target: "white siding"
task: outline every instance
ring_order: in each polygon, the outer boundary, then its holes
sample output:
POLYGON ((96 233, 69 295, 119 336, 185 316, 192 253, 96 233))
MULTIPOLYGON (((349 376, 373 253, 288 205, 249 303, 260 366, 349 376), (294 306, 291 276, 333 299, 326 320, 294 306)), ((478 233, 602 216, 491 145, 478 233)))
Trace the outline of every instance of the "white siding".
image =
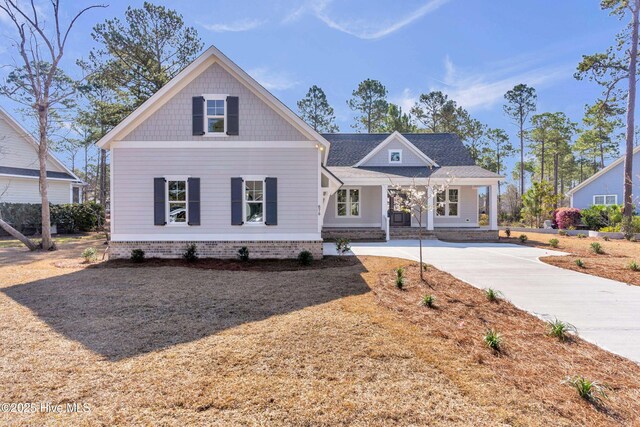
POLYGON ((342 188, 360 188, 360 203, 361 217, 338 217, 336 207, 336 194, 331 195, 325 214, 323 227, 380 227, 382 215, 381 200, 381 186, 370 186, 352 187, 346 186, 342 188))
MULTIPOLYGON (((39 190, 38 179, 33 179, 12 177, 0 176, 0 202, 15 203, 41 203, 41 199, 39 190)), ((71 197, 70 183, 67 181, 56 181, 50 180, 48 183, 48 194, 49 202, 53 204, 61 204, 70 203, 71 197)))
POLYGON ((230 239, 250 234, 264 234, 265 238, 275 234, 318 234, 319 159, 317 149, 311 146, 307 148, 259 148, 255 149, 229 148, 147 148, 143 149, 119 148, 112 149, 113 181, 112 194, 114 211, 113 224, 113 235, 150 235, 168 237, 175 235, 193 235, 193 239, 202 238, 202 234, 228 235, 230 239), (153 178, 167 175, 184 175, 201 178, 201 226, 155 226, 153 215, 153 178), (230 178, 250 175, 260 175, 278 178, 278 226, 231 226, 230 178))
MULTIPOLYGON (((26 140, 29 136, 20 134, 8 123, 4 117, 0 116, 0 166, 31 169, 39 169, 38 155, 35 146, 26 140)), ((47 160, 47 169, 51 171, 66 172, 51 160, 47 160)))
POLYGON ((427 166, 424 160, 421 159, 412 152, 406 145, 399 141, 395 140, 390 142, 377 153, 373 157, 363 164, 363 166, 427 166), (389 151, 395 149, 402 149, 402 163, 397 163, 389 164, 389 151))

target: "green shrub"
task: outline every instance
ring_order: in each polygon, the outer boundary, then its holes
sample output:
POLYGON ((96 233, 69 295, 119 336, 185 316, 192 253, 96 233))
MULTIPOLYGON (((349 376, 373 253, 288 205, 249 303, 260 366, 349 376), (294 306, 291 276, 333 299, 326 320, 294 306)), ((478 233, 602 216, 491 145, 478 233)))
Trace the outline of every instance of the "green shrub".
POLYGON ((563 381, 568 384, 576 390, 580 397, 593 403, 600 403, 603 398, 607 398, 605 390, 607 387, 595 381, 588 380, 581 376, 576 376, 572 377, 569 377, 563 381))
POLYGON ((493 350, 497 352, 501 351, 503 343, 502 337, 499 333, 492 329, 488 329, 485 333, 483 340, 486 345, 493 350))
POLYGON ((605 235, 605 236, 602 237, 603 240, 608 242, 609 240, 610 242, 610 237, 605 235))
POLYGON ((616 225, 618 226, 610 226, 604 227, 597 231, 604 232, 620 232, 620 225, 616 225))
POLYGON ((557 238, 553 238, 549 240, 549 245, 554 248, 557 248, 559 244, 559 240, 557 238))
POLYGON ((505 230, 505 234, 508 238, 509 237, 511 236, 511 232, 510 228, 506 228, 505 230))
POLYGON ((248 247, 244 246, 240 248, 237 253, 238 257, 241 261, 245 262, 249 261, 249 258, 250 256, 248 247))
POLYGON ((585 266, 584 262, 580 259, 576 259, 575 262, 576 265, 581 268, 585 268, 585 266))
POLYGON ((581 210, 581 216, 584 223, 590 230, 601 231, 605 227, 614 227, 619 226, 622 220, 622 215, 621 206, 617 205, 610 206, 594 205, 586 209, 581 210))
POLYGON ((422 269, 425 273, 426 272, 432 267, 428 264, 426 263, 423 263, 422 265, 422 269))
POLYGON ((524 234, 521 234, 519 237, 520 242, 524 243, 528 240, 528 236, 524 234))
POLYGON ((144 250, 140 249, 132 249, 130 259, 135 263, 140 263, 144 262, 145 258, 145 254, 144 250))
POLYGON ((92 247, 88 247, 90 248, 86 248, 82 253, 82 256, 87 263, 95 262, 97 259, 97 250, 92 247))
POLYGON ((604 254, 604 251, 601 244, 597 242, 592 242, 590 246, 591 247, 591 251, 596 254, 604 254))
POLYGON ((424 295, 422 299, 422 305, 431 308, 433 308, 435 304, 435 298, 433 295, 427 294, 429 295, 424 295))
POLYGON ((187 245, 183 254, 183 259, 190 263, 198 260, 197 245, 192 243, 192 244, 187 245))
POLYGON ((404 278, 405 269, 403 267, 399 267, 395 269, 396 274, 395 283, 397 288, 402 290, 404 287, 405 276, 404 278))
POLYGON ((632 271, 636 272, 640 271, 640 265, 634 260, 629 263, 628 268, 632 271))
MULTIPOLYGON (((90 202, 79 204, 72 204, 50 205, 51 223, 56 224, 58 233, 69 233, 94 231, 103 225, 105 220, 104 209, 99 203, 90 202)), ((41 231, 41 204, 11 203, 0 203, 0 213, 3 219, 19 231, 26 234, 32 234, 41 231)))
POLYGON ((577 330, 574 326, 569 323, 561 321, 556 318, 554 321, 547 321, 547 334, 551 336, 555 337, 564 342, 568 337, 568 333, 572 332, 576 334, 577 330))
POLYGON ((568 232, 565 230, 558 230, 558 235, 561 236, 568 236, 568 232))
POLYGON ((586 238, 587 236, 587 235, 583 233, 579 233, 578 235, 577 233, 577 237, 580 239, 586 238))
POLYGON ((313 262, 313 256, 311 252, 307 250, 304 250, 299 253, 298 258, 299 263, 304 266, 310 266, 313 262))
POLYGON ((496 302, 501 298, 503 294, 499 291, 495 290, 491 288, 485 288, 484 291, 485 296, 489 302, 496 302))
POLYGON ((336 250, 339 255, 342 255, 346 253, 351 249, 350 246, 350 240, 345 238, 340 238, 336 240, 336 250))

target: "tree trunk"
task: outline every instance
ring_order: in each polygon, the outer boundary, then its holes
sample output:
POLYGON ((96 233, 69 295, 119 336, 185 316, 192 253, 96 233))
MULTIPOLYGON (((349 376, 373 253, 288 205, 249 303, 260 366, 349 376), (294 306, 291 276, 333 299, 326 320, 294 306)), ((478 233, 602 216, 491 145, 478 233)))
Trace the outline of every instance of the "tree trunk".
POLYGON ((39 165, 39 187, 41 198, 41 233, 42 239, 41 244, 43 250, 54 250, 55 248, 51 235, 50 210, 48 199, 47 178, 47 157, 48 153, 47 146, 47 126, 48 108, 44 105, 38 105, 39 133, 39 145, 38 149, 39 165))
POLYGON ((544 176, 545 156, 545 143, 543 138, 541 145, 541 178, 540 182, 543 182, 544 180, 544 176))
POLYGON ((623 232, 629 232, 633 213, 632 193, 633 167, 633 150, 635 125, 634 123, 636 91, 638 43, 639 14, 640 10, 640 0, 633 0, 634 7, 632 9, 632 31, 630 55, 629 68, 629 84, 627 108, 626 123, 626 151, 624 163, 624 192, 623 196, 624 202, 623 217, 624 219, 623 224, 627 229, 623 232))
POLYGON ((24 244, 29 250, 34 251, 39 247, 37 245, 2 219, 0 217, 0 227, 9 234, 24 244))
POLYGON ((524 139, 524 135, 523 131, 524 127, 524 118, 521 113, 520 120, 520 176, 520 192, 521 198, 524 194, 524 139))
POLYGON ((101 148, 100 169, 100 195, 99 199, 100 203, 103 207, 106 206, 106 195, 107 191, 106 186, 106 150, 102 149, 101 148))

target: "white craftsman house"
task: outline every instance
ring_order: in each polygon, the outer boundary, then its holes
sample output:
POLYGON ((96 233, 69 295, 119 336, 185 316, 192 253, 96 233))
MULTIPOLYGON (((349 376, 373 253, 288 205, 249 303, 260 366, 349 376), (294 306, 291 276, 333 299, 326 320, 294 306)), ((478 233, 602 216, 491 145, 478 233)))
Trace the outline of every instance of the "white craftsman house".
POLYGON ((377 233, 373 238, 388 239, 390 230, 405 228, 415 232, 415 224, 389 207, 388 189, 394 184, 426 183, 429 175, 433 181, 450 177, 455 185, 445 195, 433 195, 440 209, 427 223, 430 228, 474 231, 497 238, 496 193, 498 176, 474 165, 463 145, 454 135, 389 135, 319 134, 216 48, 211 47, 97 143, 100 147, 111 150, 111 257, 129 257, 132 249, 144 249, 148 256, 180 257, 187 244, 195 243, 202 257, 235 257, 239 248, 247 246, 252 257, 295 257, 303 250, 309 250, 317 257, 322 255, 323 233, 338 235, 377 233), (491 187, 491 226, 481 230, 478 220, 478 188, 491 187))
MULTIPOLYGON (((39 188, 39 173, 38 144, 34 138, 12 117, 4 109, 0 108, 0 203, 20 203, 37 204, 42 203, 39 188)), ((47 159, 47 191, 50 204, 76 203, 81 201, 84 183, 50 152, 47 159)))

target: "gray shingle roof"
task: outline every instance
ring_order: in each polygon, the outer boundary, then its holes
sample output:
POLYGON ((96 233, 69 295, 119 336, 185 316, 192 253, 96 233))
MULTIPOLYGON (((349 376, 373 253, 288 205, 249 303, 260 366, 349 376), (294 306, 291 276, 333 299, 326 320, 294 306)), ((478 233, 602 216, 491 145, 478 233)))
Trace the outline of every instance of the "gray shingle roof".
MULTIPOLYGON (((39 170, 35 169, 19 168, 3 166, 0 166, 0 174, 4 174, 24 176, 29 177, 39 177, 39 170)), ((72 176, 65 172, 47 171, 47 178, 53 178, 71 180, 75 181, 76 179, 72 176)))
MULTIPOLYGON (((426 155, 433 160, 440 166, 471 166, 475 164, 467 149, 457 135, 448 133, 408 133, 402 135, 426 155)), ((373 150, 376 146, 387 138, 391 134, 335 133, 321 135, 330 142, 331 146, 326 166, 351 166, 355 164, 373 150)))
POLYGON ((470 166, 445 166, 431 169, 427 167, 413 167, 409 166, 403 167, 394 166, 386 167, 359 167, 355 168, 348 166, 330 166, 329 168, 338 178, 382 178, 387 179, 396 177, 399 178, 426 178, 430 176, 434 178, 499 178, 499 175, 475 165, 470 166))

